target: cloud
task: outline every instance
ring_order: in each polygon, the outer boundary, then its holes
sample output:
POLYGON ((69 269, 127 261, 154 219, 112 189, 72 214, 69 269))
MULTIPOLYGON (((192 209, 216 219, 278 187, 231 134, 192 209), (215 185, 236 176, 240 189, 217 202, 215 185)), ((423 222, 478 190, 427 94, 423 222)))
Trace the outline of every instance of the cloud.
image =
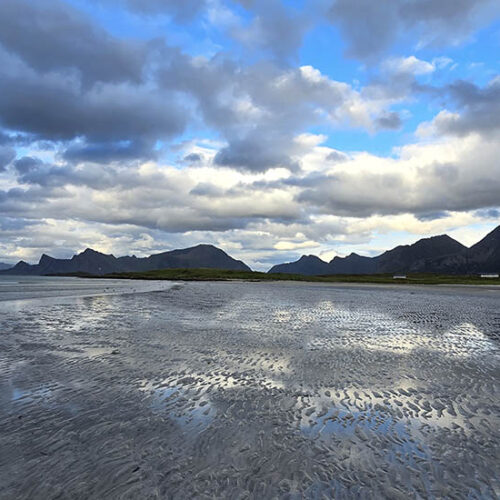
POLYGON ((446 117, 438 121, 438 127, 441 132, 458 134, 463 136, 473 131, 477 131, 487 133, 500 129, 500 76, 491 80, 483 89, 469 82, 459 81, 452 84, 447 89, 458 106, 461 111, 460 116, 446 117))
POLYGON ((349 223, 341 220, 410 214, 422 222, 442 218, 441 214, 497 209, 500 189, 500 174, 495 161, 500 153, 498 135, 490 137, 473 134, 466 137, 419 142, 405 146, 392 156, 384 157, 363 153, 352 153, 348 156, 310 140, 297 140, 304 147, 297 156, 304 168, 295 172, 280 168, 259 173, 212 166, 208 150, 204 150, 202 162, 181 169, 152 163, 125 166, 115 165, 48 163, 34 157, 22 157, 13 163, 20 187, 0 192, 0 212, 6 216, 27 219, 49 218, 138 227, 144 230, 161 230, 171 233, 186 233, 194 231, 263 231, 272 235, 274 245, 279 241, 291 241, 299 245, 306 241, 322 242, 333 236, 348 232, 349 223))
POLYGON ((289 6, 285 6, 281 0, 252 0, 250 1, 240 2, 253 14, 253 18, 249 25, 237 25, 230 29, 231 35, 246 46, 254 50, 262 50, 271 54, 279 60, 286 60, 296 55, 302 43, 303 38, 308 29, 312 26, 312 15, 306 10, 299 12, 289 6))
POLYGON ((347 44, 346 52, 348 56, 363 60, 373 61, 380 58, 398 39, 409 37, 414 40, 416 36, 421 46, 441 46, 454 45, 464 40, 477 28, 490 22, 500 11, 500 6, 496 0, 410 0, 406 1, 394 0, 375 1, 369 0, 335 0, 329 13, 331 21, 338 26, 347 44))
POLYGON ((348 160, 349 159, 347 155, 346 154, 339 151, 332 151, 326 156, 326 160, 333 163, 340 163, 348 160))
POLYGON ((127 140, 119 142, 104 142, 90 143, 78 141, 70 146, 64 151, 62 156, 64 160, 77 163, 88 162, 107 164, 113 162, 122 162, 136 160, 143 160, 153 159, 157 156, 154 150, 154 141, 150 140, 139 140, 127 140))
POLYGON ((108 82, 120 82, 131 81, 137 83, 142 80, 147 53, 146 43, 129 40, 122 40, 112 36, 81 13, 60 0, 1 0, 0 5, 0 42, 6 50, 18 56, 34 69, 41 72, 60 71, 69 69, 78 71, 86 85, 97 81, 108 82))
POLYGON ((400 115, 396 112, 385 112, 376 119, 376 123, 379 129, 385 129, 396 130, 402 127, 402 121, 400 115))
POLYGON ((145 15, 152 15, 165 14, 173 17, 175 21, 182 23, 190 21, 206 7, 207 1, 205 0, 121 0, 127 7, 136 12, 145 15))
POLYGON ((305 203, 322 213, 328 213, 346 216, 366 217, 377 214, 383 215, 409 213, 417 215, 447 211, 465 211, 498 206, 500 187, 500 170, 495 159, 500 153, 498 133, 491 136, 472 135, 453 139, 435 138, 432 143, 422 142, 403 147, 396 158, 385 158, 363 153, 354 156, 350 161, 331 167, 327 175, 317 182, 309 183, 307 177, 296 184, 305 186, 295 196, 300 205, 305 203))
MULTIPOLYGON (((60 151, 64 160, 77 163, 89 162, 98 163, 141 161, 157 158, 160 143, 181 135, 188 126, 203 127, 217 133, 224 142, 214 160, 216 165, 256 172, 282 167, 295 170, 301 166, 296 157, 301 152, 294 137, 315 125, 359 127, 374 131, 381 128, 398 128, 398 116, 387 109, 394 101, 391 96, 355 90, 351 85, 330 79, 311 66, 290 67, 277 61, 259 61, 253 64, 237 61, 220 54, 212 58, 192 56, 158 41, 151 43, 120 39, 110 34, 77 10, 60 1, 37 3, 7 0, 3 5, 3 23, 10 26, 0 37, 0 125, 34 141, 52 141, 60 151), (28 27, 37 36, 38 44, 26 44, 18 30, 25 14, 28 27)), ((244 5, 255 15, 248 29, 258 29, 258 43, 274 47, 284 57, 298 47, 305 19, 279 1, 265 2, 255 0, 244 5)), ((144 9, 173 8, 174 3, 144 3, 144 9)))
POLYGON ((124 83, 118 84, 100 83, 87 90, 82 89, 78 79, 58 73, 39 74, 18 60, 12 58, 0 50, 0 64, 2 68, 0 82, 0 123, 6 128, 30 134, 36 138, 55 141, 83 137, 92 142, 150 140, 179 134, 184 128, 186 121, 185 110, 165 93, 147 87, 124 83))
POLYGON ((348 84, 330 79, 313 67, 285 68, 271 62, 257 63, 243 69, 225 58, 217 57, 210 59, 200 58, 192 59, 178 52, 161 70, 160 83, 169 90, 187 92, 196 99, 205 123, 217 129, 227 142, 215 159, 216 164, 257 172, 280 166, 294 170, 299 165, 294 157, 297 153, 296 135, 308 127, 321 124, 375 129, 381 125, 376 119, 393 102, 388 95, 370 95, 356 90, 348 84))
POLYGON ((496 76, 482 88, 473 83, 461 80, 449 84, 442 89, 430 89, 434 94, 447 96, 451 103, 455 105, 456 111, 443 110, 430 122, 421 123, 416 133, 423 137, 431 135, 447 135, 464 137, 472 133, 479 133, 485 135, 495 135, 500 128, 500 77, 496 76))
POLYGON ((9 164, 13 161, 16 156, 16 151, 12 148, 8 146, 1 146, 0 144, 0 172, 4 171, 9 164))
POLYGON ((185 163, 192 164, 196 164, 202 162, 203 158, 204 157, 200 154, 196 153, 191 153, 185 156, 184 156, 183 160, 185 163))
MULTIPOLYGON (((482 86, 462 81, 432 85, 435 81, 447 82, 453 62, 445 55, 426 61, 414 55, 399 57, 384 55, 393 42, 418 39, 420 46, 452 44, 471 34, 496 6, 487 0, 399 1, 336 0, 330 18, 341 28, 351 55, 370 62, 382 61, 378 67, 366 65, 341 82, 333 64, 322 71, 311 65, 296 66, 305 34, 319 19, 324 0, 292 4, 279 0, 143 0, 95 0, 94 5, 107 4, 100 13, 118 15, 90 17, 73 6, 82 2, 5 0, 0 3, 0 258, 34 258, 49 248, 64 257, 88 245, 111 253, 146 253, 203 242, 214 243, 251 262, 270 264, 307 249, 308 253, 342 253, 342 246, 367 246, 375 232, 408 231, 424 234, 491 220, 499 210, 499 79, 482 86), (380 129, 397 130, 416 105, 414 118, 424 112, 415 99, 432 96, 448 107, 418 131, 423 137, 384 156, 341 149, 347 129, 376 134, 380 129), (168 43, 178 42, 185 48, 168 45, 163 39, 150 39, 168 25, 168 43), (174 23, 192 23, 194 38, 174 23), (140 26, 140 39, 124 35, 140 26)), ((351 131, 347 133, 351 149, 358 146, 351 131)))
POLYGON ((435 69, 434 64, 428 62, 417 58, 413 55, 408 57, 390 58, 386 60, 382 63, 382 70, 390 74, 403 74, 420 75, 432 73, 435 69))
POLYGON ((215 156, 214 161, 216 165, 236 168, 256 172, 262 172, 277 167, 284 167, 294 171, 299 168, 298 164, 293 161, 286 152, 286 142, 293 140, 285 135, 266 136, 262 131, 258 131, 262 133, 252 135, 242 140, 232 140, 229 146, 222 149, 215 156))

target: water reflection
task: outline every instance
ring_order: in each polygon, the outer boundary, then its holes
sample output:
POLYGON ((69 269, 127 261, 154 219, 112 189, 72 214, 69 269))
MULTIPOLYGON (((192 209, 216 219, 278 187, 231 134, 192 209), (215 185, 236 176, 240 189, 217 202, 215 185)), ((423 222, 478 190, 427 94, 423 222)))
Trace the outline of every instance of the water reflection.
POLYGON ((166 497, 173 490, 182 498, 223 497, 372 498, 464 497, 493 498, 499 486, 496 475, 500 389, 498 385, 499 360, 497 294, 459 291, 454 295, 438 289, 376 289, 261 283, 192 283, 162 292, 16 302, 16 307, 3 309, 0 322, 0 423, 7 439, 0 453, 0 479, 7 478, 5 491, 14 499, 35 491, 38 498, 50 498, 53 485, 44 478, 54 478, 61 491, 74 491, 75 484, 86 485, 81 497, 166 497))

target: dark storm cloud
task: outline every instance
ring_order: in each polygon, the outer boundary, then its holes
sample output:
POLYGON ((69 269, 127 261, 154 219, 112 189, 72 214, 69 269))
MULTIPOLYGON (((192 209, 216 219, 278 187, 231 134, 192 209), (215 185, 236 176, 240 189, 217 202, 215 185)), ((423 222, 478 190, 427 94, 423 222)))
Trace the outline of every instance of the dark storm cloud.
POLYGON ((3 67, 0 82, 0 123, 7 128, 31 134, 37 139, 56 140, 68 140, 81 136, 93 142, 151 139, 179 134, 183 130, 187 115, 166 93, 126 84, 98 84, 87 90, 82 90, 77 79, 56 74, 40 75, 19 62, 11 59, 0 51, 0 63, 3 67))
POLYGON ((347 54, 352 57, 367 60, 376 58, 392 45, 400 36, 406 36, 410 32, 420 37, 420 42, 426 45, 450 45, 466 37, 481 23, 489 22, 494 14, 500 12, 500 3, 496 0, 382 0, 378 1, 368 0, 336 0, 330 10, 330 18, 334 24, 338 25, 347 44, 347 54))
POLYGON ((1 0, 0 5, 0 42, 8 51, 17 55, 33 68, 41 72, 72 69, 78 70, 84 83, 92 83, 96 81, 113 82, 131 81, 136 82, 141 81, 147 54, 146 44, 128 40, 122 40, 115 38, 94 23, 84 15, 60 0, 1 0))

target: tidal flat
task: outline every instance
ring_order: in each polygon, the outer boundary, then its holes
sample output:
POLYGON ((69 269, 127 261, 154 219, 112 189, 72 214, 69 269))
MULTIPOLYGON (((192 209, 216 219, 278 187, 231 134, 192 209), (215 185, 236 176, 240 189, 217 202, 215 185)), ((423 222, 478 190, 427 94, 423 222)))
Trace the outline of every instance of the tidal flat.
POLYGON ((251 498, 369 498, 498 498, 500 494, 500 287, 441 287, 271 282, 191 282, 187 283, 11 277, 0 279, 0 499, 251 498))

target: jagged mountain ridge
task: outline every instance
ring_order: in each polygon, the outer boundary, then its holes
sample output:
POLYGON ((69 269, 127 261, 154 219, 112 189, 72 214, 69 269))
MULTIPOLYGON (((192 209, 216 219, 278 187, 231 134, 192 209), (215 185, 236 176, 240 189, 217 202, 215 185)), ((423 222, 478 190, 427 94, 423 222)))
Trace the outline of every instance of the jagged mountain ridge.
POLYGON ((235 260, 222 250, 214 246, 204 244, 189 248, 170 251, 152 255, 144 258, 139 258, 132 256, 117 257, 101 253, 91 249, 87 249, 83 252, 74 256, 70 259, 57 259, 43 254, 38 264, 32 265, 22 261, 9 269, 0 272, 4 274, 19 275, 40 275, 82 273, 101 275, 117 272, 135 272, 162 269, 185 268, 207 268, 229 270, 251 270, 243 261, 235 260))
POLYGON ((422 239, 411 245, 402 245, 374 257, 366 257, 353 253, 346 257, 336 257, 328 263, 314 256, 304 256, 295 262, 277 265, 270 269, 269 273, 294 273, 308 275, 361 274, 412 272, 429 272, 447 274, 463 274, 500 271, 500 225, 478 243, 468 248, 447 235, 436 236, 422 239))
MULTIPOLYGON (((500 273, 500 225, 481 240, 470 248, 466 247, 447 235, 436 236, 422 239, 411 245, 402 245, 374 257, 367 257, 352 253, 346 257, 336 257, 328 263, 313 255, 302 256, 298 261, 274 266, 269 272, 293 273, 307 275, 396 273, 401 272, 429 272, 447 274, 466 274, 486 272, 500 273)), ((56 259, 43 253, 38 264, 32 265, 22 261, 13 266, 0 264, 0 274, 16 275, 38 275, 80 273, 101 275, 116 272, 128 272, 180 268, 206 268, 230 270, 251 270, 246 264, 233 258, 217 247, 203 244, 184 249, 169 251, 143 258, 132 256, 116 257, 89 249, 68 259, 56 259)))

